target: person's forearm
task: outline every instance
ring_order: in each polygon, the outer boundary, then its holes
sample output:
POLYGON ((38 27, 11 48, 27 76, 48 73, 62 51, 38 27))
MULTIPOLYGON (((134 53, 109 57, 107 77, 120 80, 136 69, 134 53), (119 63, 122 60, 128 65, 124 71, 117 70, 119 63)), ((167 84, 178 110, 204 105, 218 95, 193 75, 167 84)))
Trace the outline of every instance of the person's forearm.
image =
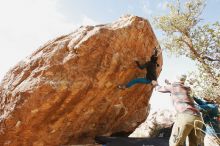
POLYGON ((142 65, 137 61, 135 61, 138 67, 138 68, 143 69, 144 69, 144 65, 142 65))
POLYGON ((197 104, 202 105, 206 104, 204 101, 194 96, 193 98, 197 104))
POLYGON ((170 93, 170 89, 168 87, 164 86, 157 86, 156 89, 156 91, 164 93, 170 93))

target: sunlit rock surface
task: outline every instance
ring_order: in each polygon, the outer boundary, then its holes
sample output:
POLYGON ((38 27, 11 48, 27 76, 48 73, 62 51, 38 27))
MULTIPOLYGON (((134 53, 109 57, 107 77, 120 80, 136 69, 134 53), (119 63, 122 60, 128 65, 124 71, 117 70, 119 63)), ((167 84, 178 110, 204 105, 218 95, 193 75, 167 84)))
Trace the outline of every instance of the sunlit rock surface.
POLYGON ((135 130, 130 136, 131 137, 155 137, 161 129, 166 128, 167 128, 171 127, 174 122, 176 113, 167 109, 159 109, 157 110, 151 110, 146 120, 137 128, 135 130))
MULTIPOLYGON (((142 122, 146 119, 148 102, 152 92, 153 87, 150 85, 136 85, 129 89, 125 90, 121 90, 116 87, 119 84, 124 83, 138 76, 143 77, 146 72, 137 68, 134 62, 135 58, 143 61, 150 58, 153 53, 153 48, 159 44, 148 21, 142 18, 134 16, 125 16, 112 23, 103 25, 91 26, 84 26, 69 34, 50 41, 41 47, 31 55, 19 63, 7 73, 0 85, 0 145, 25 146, 54 146, 70 144, 93 143, 94 136, 99 135, 110 135, 117 132, 123 131, 127 132, 132 131, 142 122)), ((162 66, 162 55, 160 54, 158 62, 160 65, 157 70, 158 76, 162 66)))

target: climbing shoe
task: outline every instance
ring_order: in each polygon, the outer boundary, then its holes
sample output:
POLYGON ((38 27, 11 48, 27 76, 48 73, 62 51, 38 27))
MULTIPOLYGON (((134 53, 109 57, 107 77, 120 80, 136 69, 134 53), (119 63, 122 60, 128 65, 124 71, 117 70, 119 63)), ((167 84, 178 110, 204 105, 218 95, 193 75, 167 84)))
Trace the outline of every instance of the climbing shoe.
POLYGON ((117 87, 120 89, 125 90, 126 88, 126 86, 124 85, 118 85, 117 87))

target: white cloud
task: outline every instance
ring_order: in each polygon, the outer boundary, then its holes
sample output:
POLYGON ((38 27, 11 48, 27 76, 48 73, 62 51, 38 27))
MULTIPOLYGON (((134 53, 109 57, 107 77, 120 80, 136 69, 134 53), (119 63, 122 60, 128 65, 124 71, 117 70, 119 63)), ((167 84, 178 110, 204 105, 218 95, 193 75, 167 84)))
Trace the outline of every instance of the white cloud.
POLYGON ((161 3, 161 1, 157 4, 157 8, 160 10, 164 10, 163 11, 167 10, 167 7, 168 1, 162 1, 161 3))
POLYGON ((107 8, 107 12, 111 14, 114 14, 114 10, 109 8, 108 10, 107 8))
POLYGON ((161 93, 154 90, 149 102, 151 104, 151 108, 154 109, 158 110, 159 109, 167 109, 174 110, 172 103, 172 101, 169 93, 161 93), (162 103, 164 104, 161 104, 162 103))
POLYGON ((30 54, 41 45, 42 45, 49 40, 54 38, 62 34, 66 34, 73 30, 76 26, 67 21, 61 13, 57 9, 60 0, 0 0, 0 22, 1 20, 0 27, 0 81, 3 76, 9 68, 16 64, 19 61, 30 54))
POLYGON ((83 15, 82 18, 82 25, 94 25, 98 24, 98 22, 92 19, 85 15, 83 15))
POLYGON ((150 1, 148 0, 144 0, 146 1, 142 1, 142 7, 143 5, 142 9, 144 13, 148 16, 151 16, 153 12, 153 10, 151 8, 150 1))

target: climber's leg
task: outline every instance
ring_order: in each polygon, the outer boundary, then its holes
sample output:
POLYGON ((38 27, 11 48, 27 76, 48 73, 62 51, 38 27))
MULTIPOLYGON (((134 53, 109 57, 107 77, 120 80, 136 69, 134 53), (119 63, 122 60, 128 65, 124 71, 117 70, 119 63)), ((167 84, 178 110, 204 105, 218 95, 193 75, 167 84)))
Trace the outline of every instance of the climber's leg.
POLYGON ((151 83, 151 80, 144 78, 136 78, 132 80, 125 85, 126 88, 129 88, 134 85, 138 83, 147 84, 151 83))

